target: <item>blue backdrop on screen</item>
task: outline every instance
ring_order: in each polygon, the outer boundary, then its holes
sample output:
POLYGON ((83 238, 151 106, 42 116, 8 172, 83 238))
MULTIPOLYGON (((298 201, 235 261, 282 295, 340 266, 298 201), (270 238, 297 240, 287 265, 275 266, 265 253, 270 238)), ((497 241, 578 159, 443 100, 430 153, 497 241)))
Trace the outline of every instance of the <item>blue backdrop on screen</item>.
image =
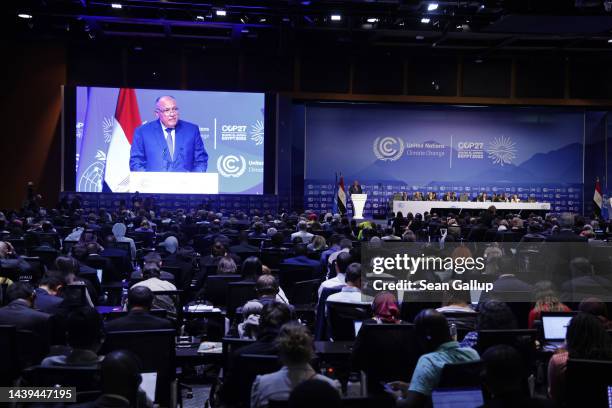
MULTIPOLYGON (((155 98, 164 95, 171 95, 175 97, 180 110, 180 119, 197 124, 206 149, 208 153, 208 172, 219 172, 219 193, 252 194, 263 194, 264 112, 264 93, 238 93, 136 89, 136 96, 142 122, 156 120, 154 114, 155 98)), ((101 192, 107 152, 112 136, 119 88, 77 87, 76 115, 76 190, 82 192, 101 192)))
POLYGON ((305 207, 315 210, 331 210, 333 202, 334 172, 343 172, 347 186, 355 179, 359 180, 369 196, 365 211, 367 215, 386 212, 390 197, 397 192, 429 191, 442 192, 448 191, 467 192, 474 198, 480 191, 515 193, 525 200, 531 197, 539 201, 550 202, 554 211, 582 212, 584 114, 577 111, 527 108, 446 107, 402 107, 387 105, 318 104, 306 106, 306 141, 305 207))

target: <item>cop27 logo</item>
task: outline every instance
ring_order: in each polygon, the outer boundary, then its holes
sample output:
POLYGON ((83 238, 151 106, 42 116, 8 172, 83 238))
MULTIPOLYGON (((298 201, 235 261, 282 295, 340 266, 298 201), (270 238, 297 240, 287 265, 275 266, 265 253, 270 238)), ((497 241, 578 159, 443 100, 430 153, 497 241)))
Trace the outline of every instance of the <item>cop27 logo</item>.
POLYGON ((220 155, 217 161, 217 168, 219 173, 224 177, 234 177, 236 178, 242 176, 246 170, 246 163, 245 158, 241 155, 220 155))
POLYGON ((493 164, 498 164, 502 166, 512 164, 512 162, 516 157, 516 143, 512 141, 509 137, 502 136, 496 138, 491 142, 489 144, 487 154, 488 152, 488 158, 492 160, 493 164))
POLYGON ((387 161, 395 161, 400 158, 404 151, 404 143, 401 138, 391 137, 379 137, 374 140, 373 146, 373 150, 374 154, 378 160, 387 161))

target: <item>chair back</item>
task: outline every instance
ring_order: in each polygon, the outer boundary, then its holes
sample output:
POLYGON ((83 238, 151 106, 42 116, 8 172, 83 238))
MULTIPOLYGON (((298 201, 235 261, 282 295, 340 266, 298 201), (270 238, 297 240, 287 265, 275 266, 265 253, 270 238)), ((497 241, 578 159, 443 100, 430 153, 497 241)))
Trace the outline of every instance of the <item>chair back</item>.
POLYGON ((103 346, 102 355, 112 351, 124 349, 133 352, 140 360, 143 372, 157 372, 156 392, 155 401, 163 405, 168 405, 170 400, 171 388, 171 384, 175 378, 176 367, 175 362, 176 357, 175 340, 176 331, 172 329, 162 329, 158 330, 120 331, 107 333, 106 339, 103 346))
POLYGON ((16 327, 11 325, 0 325, 0 361, 3 361, 0 365, 0 386, 6 387, 12 385, 13 382, 17 377, 19 373, 19 365, 16 332, 16 327))
POLYGON ((480 330, 478 333, 478 340, 475 348, 481 356, 489 347, 502 344, 511 346, 518 350, 527 364, 530 364, 530 371, 535 367, 531 365, 536 362, 536 341, 538 333, 537 329, 518 329, 514 330, 480 330))
POLYGON ((281 364, 277 356, 273 355, 242 354, 238 357, 241 370, 239 377, 239 383, 236 390, 238 395, 239 406, 250 406, 251 388, 256 376, 275 372, 281 368, 281 364))
POLYGON ((289 299, 294 306, 313 306, 316 302, 317 291, 320 284, 320 279, 310 279, 312 280, 301 281, 295 282, 290 292, 289 299))
POLYGON ((350 341, 355 339, 355 321, 361 321, 371 317, 371 305, 365 305, 337 302, 333 302, 327 301, 328 317, 331 330, 331 336, 334 341, 350 341))
POLYGON ((380 394, 384 392, 380 381, 387 382, 397 380, 409 382, 419 357, 422 353, 415 331, 414 325, 409 323, 391 324, 372 324, 362 324, 353 349, 353 368, 365 371, 367 378, 367 389, 370 394, 380 394))
POLYGON ((227 305, 227 287, 230 282, 236 282, 241 280, 242 276, 238 274, 233 274, 229 275, 209 275, 205 280, 204 299, 217 307, 223 307, 227 305))
POLYGON ((24 369, 23 376, 27 381, 29 386, 46 387, 53 387, 59 385, 63 387, 76 387, 78 391, 92 391, 101 390, 101 373, 99 367, 77 367, 55 366, 51 367, 41 366, 35 366, 24 369))
POLYGON ((481 372, 483 368, 483 363, 480 359, 475 361, 457 363, 446 363, 443 367, 439 383, 437 388, 461 388, 480 387, 482 382, 481 377, 481 372))
POLYGON ((257 294, 255 288, 255 282, 244 282, 230 282, 227 286, 227 316, 232 320, 235 315, 237 308, 242 306, 250 300, 257 298, 257 294))
POLYGON ((313 268, 306 266, 281 263, 279 266, 279 273, 278 277, 279 281, 279 285, 285 290, 289 290, 292 289, 296 282, 309 280, 314 278, 313 273, 313 268))
POLYGON ((567 407, 577 407, 584 406, 587 400, 589 407, 608 407, 608 388, 612 383, 612 361, 573 359, 569 358, 567 362, 566 382, 567 388, 567 407))

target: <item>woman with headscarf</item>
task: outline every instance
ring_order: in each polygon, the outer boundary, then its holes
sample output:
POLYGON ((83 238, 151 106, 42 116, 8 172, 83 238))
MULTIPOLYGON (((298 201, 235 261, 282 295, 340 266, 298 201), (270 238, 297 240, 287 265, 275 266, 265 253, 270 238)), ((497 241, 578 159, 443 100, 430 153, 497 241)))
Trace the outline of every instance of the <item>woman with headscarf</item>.
POLYGON ((132 260, 136 259, 136 248, 135 243, 133 239, 125 236, 127 229, 126 225, 122 223, 115 223, 112 228, 112 232, 117 242, 128 242, 130 245, 131 258, 132 260))

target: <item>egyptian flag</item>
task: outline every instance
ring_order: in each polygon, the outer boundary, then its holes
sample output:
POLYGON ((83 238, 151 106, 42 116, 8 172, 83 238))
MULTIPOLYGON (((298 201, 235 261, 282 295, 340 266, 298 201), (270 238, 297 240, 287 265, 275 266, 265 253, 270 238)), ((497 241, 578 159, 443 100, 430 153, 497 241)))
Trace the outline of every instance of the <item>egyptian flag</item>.
POLYGON ((603 205, 603 197, 601 192, 601 188, 599 178, 597 178, 596 181, 595 185, 595 189, 593 199, 593 206, 595 214, 599 217, 601 217, 603 205))
POLYGON ((115 114, 115 119, 111 141, 108 149, 104 180, 112 192, 127 192, 129 188, 129 183, 130 169, 129 165, 131 145, 135 129, 142 124, 137 101, 134 89, 128 88, 121 88, 118 97, 115 114))
POLYGON ((344 180, 342 175, 340 175, 340 178, 338 183, 337 200, 338 211, 342 214, 346 214, 346 194, 344 184, 344 180))

